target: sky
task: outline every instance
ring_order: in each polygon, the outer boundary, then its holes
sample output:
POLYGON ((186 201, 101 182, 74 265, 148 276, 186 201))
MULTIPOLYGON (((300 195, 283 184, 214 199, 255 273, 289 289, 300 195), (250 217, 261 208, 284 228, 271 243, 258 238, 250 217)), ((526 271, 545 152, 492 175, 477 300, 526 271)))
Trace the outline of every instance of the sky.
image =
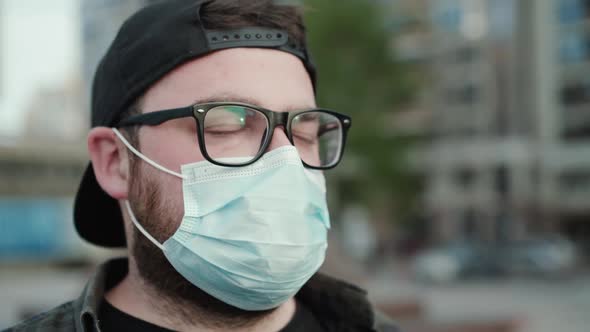
POLYGON ((80 71, 80 41, 79 0, 0 0, 0 109, 0 137, 18 136, 21 132, 25 116, 24 111, 31 96, 38 87, 48 85, 60 85, 70 77, 77 75, 80 71))

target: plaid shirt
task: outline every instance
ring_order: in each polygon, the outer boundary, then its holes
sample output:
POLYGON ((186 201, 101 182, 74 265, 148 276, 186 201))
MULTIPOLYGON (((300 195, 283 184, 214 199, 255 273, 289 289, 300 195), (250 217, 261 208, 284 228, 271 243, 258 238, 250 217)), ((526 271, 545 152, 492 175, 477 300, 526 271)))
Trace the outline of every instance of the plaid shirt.
MULTIPOLYGON (((318 273, 299 291, 295 298, 309 308, 323 325, 327 331, 356 331, 399 332, 393 322, 373 309, 367 299, 365 291, 355 286, 318 273)), ((120 258, 108 261, 99 266, 97 273, 90 279, 79 298, 73 301, 61 305, 47 312, 40 314, 4 331, 5 332, 19 331, 70 332, 101 332, 98 318, 99 306, 109 285, 108 281, 117 281, 127 274, 127 259, 120 258)))

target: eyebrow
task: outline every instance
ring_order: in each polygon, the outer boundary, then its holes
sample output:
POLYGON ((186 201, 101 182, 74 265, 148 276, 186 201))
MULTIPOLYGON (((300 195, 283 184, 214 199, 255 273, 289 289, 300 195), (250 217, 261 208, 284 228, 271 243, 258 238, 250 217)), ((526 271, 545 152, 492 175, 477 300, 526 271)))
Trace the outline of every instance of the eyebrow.
MULTIPOLYGON (((220 93, 218 94, 212 95, 205 98, 194 100, 194 104, 199 104, 217 102, 235 102, 247 104, 254 106, 262 107, 261 104, 262 104, 259 100, 249 97, 241 96, 229 93, 220 93)), ((275 111, 291 112, 294 111, 302 111, 317 108, 315 105, 306 105, 289 105, 279 110, 272 110, 275 111)))

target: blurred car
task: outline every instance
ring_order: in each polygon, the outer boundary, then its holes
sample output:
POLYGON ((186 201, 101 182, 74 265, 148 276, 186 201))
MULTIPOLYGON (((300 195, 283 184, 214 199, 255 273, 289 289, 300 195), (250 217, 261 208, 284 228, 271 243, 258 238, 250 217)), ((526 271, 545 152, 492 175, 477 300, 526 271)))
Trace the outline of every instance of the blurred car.
POLYGON ((577 252, 575 246, 569 241, 561 237, 555 236, 543 238, 531 239, 515 243, 507 247, 503 263, 505 269, 510 275, 523 276, 535 276, 553 278, 567 276, 575 269, 578 258, 577 252))
POLYGON ((494 249, 489 246, 473 242, 458 242, 444 246, 424 251, 416 256, 413 266, 413 271, 416 278, 420 281, 432 283, 447 283, 461 278, 497 275, 503 273, 503 270, 499 260, 499 256, 494 253, 494 249))
POLYGON ((433 283, 446 283, 461 279, 477 277, 522 276, 551 278, 569 275, 576 266, 577 254, 574 245, 569 241, 560 237, 554 236, 550 237, 530 239, 517 242, 487 245, 474 242, 458 242, 423 251, 415 257, 412 268, 414 276, 418 281, 433 283))

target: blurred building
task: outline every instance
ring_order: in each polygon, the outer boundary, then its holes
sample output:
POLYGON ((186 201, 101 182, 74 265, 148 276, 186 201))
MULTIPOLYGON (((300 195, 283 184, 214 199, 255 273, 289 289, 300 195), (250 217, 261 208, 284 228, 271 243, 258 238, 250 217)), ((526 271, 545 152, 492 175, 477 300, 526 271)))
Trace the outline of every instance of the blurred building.
POLYGON ((407 66, 407 70, 414 72, 413 78, 419 80, 420 89, 417 96, 409 104, 393 113, 390 125, 397 134, 422 137, 428 136, 431 127, 433 111, 428 102, 431 93, 429 64, 431 59, 431 42, 432 36, 429 19, 429 0, 392 0, 390 6, 392 21, 390 29, 394 31, 390 46, 395 52, 396 58, 407 66))
POLYGON ((34 90, 28 103, 24 110, 26 114, 25 123, 25 129, 21 138, 29 143, 38 142, 52 142, 56 144, 65 144, 76 145, 85 137, 87 132, 86 115, 84 111, 82 99, 82 92, 79 75, 75 75, 60 85, 51 85, 41 86, 34 90))
POLYGON ((519 0, 430 0, 431 38, 430 48, 432 80, 429 102, 432 111, 432 144, 423 161, 428 179, 426 198, 430 218, 434 221, 431 234, 435 241, 465 238, 499 241, 523 238, 529 235, 558 231, 590 240, 590 63, 589 0, 519 0))
POLYGON ((142 7, 158 0, 82 0, 80 6, 82 25, 82 38, 83 70, 82 70, 85 89, 85 98, 89 104, 92 81, 96 67, 115 37, 118 30, 125 19, 142 7))

